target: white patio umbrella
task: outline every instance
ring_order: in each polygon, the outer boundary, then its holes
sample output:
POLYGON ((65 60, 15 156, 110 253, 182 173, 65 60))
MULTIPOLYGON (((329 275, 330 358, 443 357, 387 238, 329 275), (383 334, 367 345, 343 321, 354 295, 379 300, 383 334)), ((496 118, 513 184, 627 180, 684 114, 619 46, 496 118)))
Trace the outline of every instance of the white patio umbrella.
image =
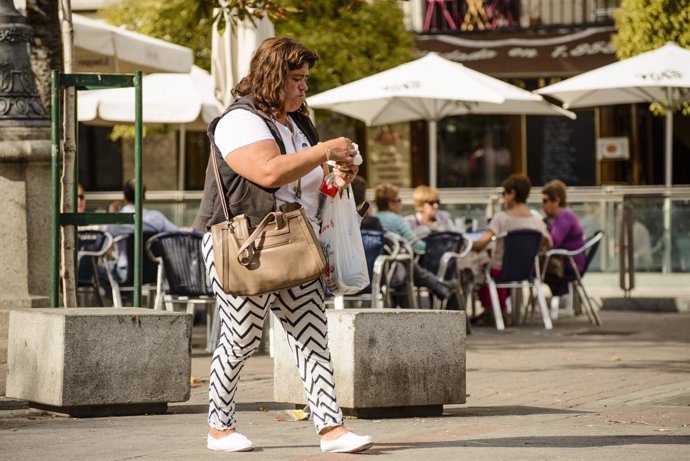
POLYGON ((231 21, 229 15, 225 15, 226 27, 222 35, 217 32, 216 24, 213 25, 212 38, 211 73, 213 79, 216 98, 226 107, 233 101, 231 90, 241 79, 249 73, 250 61, 259 45, 267 38, 273 37, 275 33, 273 24, 267 16, 254 20, 254 25, 249 19, 239 22, 234 27, 231 21))
POLYGON ((429 159, 430 185, 436 186, 436 122, 447 116, 475 113, 490 114, 519 114, 564 115, 574 119, 576 115, 549 103, 539 96, 441 57, 435 53, 429 53, 425 57, 333 89, 308 98, 307 102, 311 108, 329 109, 363 121, 368 125, 377 125, 423 119, 429 121, 429 159))
POLYGON ((552 96, 562 101, 564 106, 572 108, 647 102, 659 102, 666 108, 665 157, 665 186, 670 189, 672 182, 672 147, 673 111, 690 99, 690 50, 684 49, 670 42, 660 48, 587 72, 555 84, 539 89, 536 93, 552 96))
MULTIPOLYGON (((204 130, 211 121, 221 113, 222 108, 214 96, 212 79, 209 73, 194 65, 190 73, 160 73, 145 75, 142 80, 142 116, 144 124, 165 124, 178 125, 180 133, 179 157, 180 161, 179 176, 180 187, 183 188, 186 129, 204 130)), ((77 109, 78 121, 94 124, 134 123, 134 115, 135 103, 134 88, 120 88, 86 91, 80 92, 77 99, 77 109)))
MULTIPOLYGON (((149 124, 180 124, 192 129, 204 129, 220 112, 221 107, 214 97, 212 80, 208 72, 194 65, 190 73, 157 73, 145 75, 142 80, 143 95, 142 106, 143 122, 149 124)), ((78 98, 78 121, 101 123, 108 122, 134 123, 134 88, 119 88, 87 91, 80 92, 78 98)))
POLYGON ((74 33, 74 54, 75 62, 74 67, 76 72, 129 73, 139 70, 146 73, 155 72, 189 72, 193 64, 193 51, 189 48, 120 28, 76 14, 72 14, 74 33))

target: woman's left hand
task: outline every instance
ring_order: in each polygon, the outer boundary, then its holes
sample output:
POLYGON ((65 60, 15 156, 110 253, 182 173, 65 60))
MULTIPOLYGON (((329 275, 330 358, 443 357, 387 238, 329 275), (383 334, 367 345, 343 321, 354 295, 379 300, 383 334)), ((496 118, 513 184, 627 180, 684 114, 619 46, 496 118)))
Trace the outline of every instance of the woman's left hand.
POLYGON ((335 182, 338 187, 343 188, 347 188, 351 183, 357 174, 358 170, 358 165, 351 164, 341 168, 338 166, 334 167, 335 182))

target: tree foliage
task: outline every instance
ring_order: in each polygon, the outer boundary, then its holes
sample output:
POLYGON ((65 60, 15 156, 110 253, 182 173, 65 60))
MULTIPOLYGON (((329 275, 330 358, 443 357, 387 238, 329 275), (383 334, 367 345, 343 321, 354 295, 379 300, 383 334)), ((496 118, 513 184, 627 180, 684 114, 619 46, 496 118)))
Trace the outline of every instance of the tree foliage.
POLYGON ((199 17, 197 9, 199 2, 195 0, 122 0, 121 2, 100 12, 109 23, 119 26, 123 26, 130 30, 191 48, 194 52, 195 64, 210 71, 211 47, 211 17, 199 17))
POLYGON ((618 33, 612 38, 618 59, 622 59, 634 56, 643 52, 652 50, 664 45, 669 40, 684 48, 690 48, 690 0, 623 0, 620 7, 615 14, 615 22, 618 33))
MULTIPOLYGON (((405 31, 402 12, 395 0, 373 0, 369 1, 351 0, 229 0, 123 0, 116 6, 102 11, 112 25, 125 25, 128 29, 192 48, 195 55, 195 63, 202 68, 210 69, 213 8, 225 4, 234 20, 242 20, 265 11, 274 22, 276 35, 294 38, 320 54, 320 62, 310 71, 309 94, 315 94, 387 69, 411 60, 415 57, 414 34, 405 31)), ((317 111, 317 117, 322 124, 337 130, 352 130, 354 121, 344 116, 326 111, 317 111)))
MULTIPOLYGON (((402 12, 394 0, 355 1, 351 0, 279 0, 275 1, 234 1, 226 3, 237 20, 249 17, 248 10, 254 12, 269 11, 275 22, 276 34, 288 36, 317 51, 322 59, 313 70, 310 79, 310 93, 314 94, 386 69, 410 60, 414 58, 414 37, 404 29, 402 12), (260 4, 263 9, 251 10, 252 3, 260 4)), ((101 12, 111 24, 124 26, 131 30, 192 48, 195 55, 195 64, 210 70, 212 21, 212 6, 219 6, 219 0, 123 0, 119 3, 101 12)))
POLYGON ((276 24, 276 34, 292 37, 320 54, 320 60, 311 73, 309 85, 311 94, 315 94, 387 69, 411 60, 415 57, 414 36, 404 29, 402 12, 394 0, 376 0, 369 2, 353 2, 349 0, 283 0, 292 4, 301 10, 298 20, 287 20, 276 24))
MULTIPOLYGON (((662 46, 669 41, 675 42, 678 46, 690 49, 690 0, 623 0, 620 7, 615 14, 615 20, 617 32, 612 38, 618 59, 625 59, 647 51, 653 50, 662 46)), ((665 113, 664 105, 657 103, 650 104, 650 110, 657 115, 661 115, 665 113)), ((680 111, 685 115, 690 115, 690 105, 686 102, 681 105, 680 111)))
MULTIPOLYGON (((232 24, 246 20, 254 22, 254 18, 260 18, 267 15, 271 21, 280 21, 286 19, 288 15, 299 12, 297 8, 290 4, 284 5, 278 5, 275 1, 269 0, 197 0, 197 15, 200 17, 213 17, 214 21, 218 19, 218 27, 221 31, 226 28, 225 17, 228 15, 232 24), (214 9, 217 9, 215 16, 214 9)), ((358 0, 350 0, 354 2, 358 0)))

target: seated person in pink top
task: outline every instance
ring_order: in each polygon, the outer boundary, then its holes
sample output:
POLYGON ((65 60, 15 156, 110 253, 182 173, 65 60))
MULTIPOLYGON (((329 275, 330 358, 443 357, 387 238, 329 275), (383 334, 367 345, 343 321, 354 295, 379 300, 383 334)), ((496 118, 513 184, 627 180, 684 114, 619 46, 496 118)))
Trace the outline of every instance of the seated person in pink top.
MULTIPOLYGON (((492 238, 502 233, 518 229, 534 229, 543 233, 543 240, 542 245, 549 249, 552 245, 551 238, 540 215, 532 212, 525 204, 531 188, 531 181, 526 175, 518 174, 513 174, 504 181, 502 195, 504 209, 496 214, 488 225, 487 229, 478 239, 474 241, 472 249, 476 251, 481 251, 490 243, 492 238)), ((502 270, 503 248, 503 240, 497 240, 491 256, 490 271, 492 277, 500 277, 502 270)), ((491 316, 491 301, 488 286, 484 285, 479 290, 479 297, 484 308, 483 316, 487 317, 491 316)), ((507 289, 498 289, 498 293, 501 307, 504 312, 507 295, 507 289)))
MULTIPOLYGON (((583 229, 575 213, 567 207, 566 186, 561 180, 552 180, 542 188, 542 207, 546 217, 547 224, 553 243, 553 248, 569 250, 575 250, 584 246, 583 229)), ((568 292, 567 282, 555 279, 547 274, 546 281, 550 287, 553 296, 551 305, 558 302, 558 297, 568 292)), ((578 270, 582 272, 585 265, 585 254, 581 253, 573 257, 578 270)), ((573 270, 569 262, 565 261, 564 268, 565 273, 573 274, 573 270)))

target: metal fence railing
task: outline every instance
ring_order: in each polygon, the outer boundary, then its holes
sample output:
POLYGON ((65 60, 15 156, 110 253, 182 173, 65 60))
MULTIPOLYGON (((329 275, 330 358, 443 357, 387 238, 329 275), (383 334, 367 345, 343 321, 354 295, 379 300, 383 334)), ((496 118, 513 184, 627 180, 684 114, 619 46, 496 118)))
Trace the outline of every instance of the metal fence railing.
MULTIPOLYGON (((674 186, 667 198, 664 186, 604 186, 600 187, 573 187, 568 189, 568 203, 580 219, 587 236, 601 229, 605 232, 598 255, 593 262, 591 270, 613 273, 619 272, 630 266, 621 264, 621 251, 631 251, 634 272, 655 272, 659 273, 690 272, 690 186, 674 186), (631 239, 621 242, 624 209, 627 205, 631 211, 630 227, 631 239), (670 234, 664 234, 666 226, 670 234), (665 226, 665 217, 669 220, 665 226)), ((450 213, 458 225, 467 229, 485 227, 490 219, 501 206, 501 188, 481 188, 453 189, 440 189, 442 208, 450 213)), ((179 226, 184 228, 191 226, 201 199, 201 191, 148 191, 146 206, 160 210, 179 226)), ((87 193, 88 208, 93 211, 106 211, 110 202, 121 198, 121 192, 87 193)), ((541 212, 541 196, 539 186, 534 186, 527 205, 541 212)), ((404 205, 403 214, 412 213, 412 189, 402 189, 401 196, 404 205)), ((372 199, 373 190, 368 190, 368 197, 372 199)))

